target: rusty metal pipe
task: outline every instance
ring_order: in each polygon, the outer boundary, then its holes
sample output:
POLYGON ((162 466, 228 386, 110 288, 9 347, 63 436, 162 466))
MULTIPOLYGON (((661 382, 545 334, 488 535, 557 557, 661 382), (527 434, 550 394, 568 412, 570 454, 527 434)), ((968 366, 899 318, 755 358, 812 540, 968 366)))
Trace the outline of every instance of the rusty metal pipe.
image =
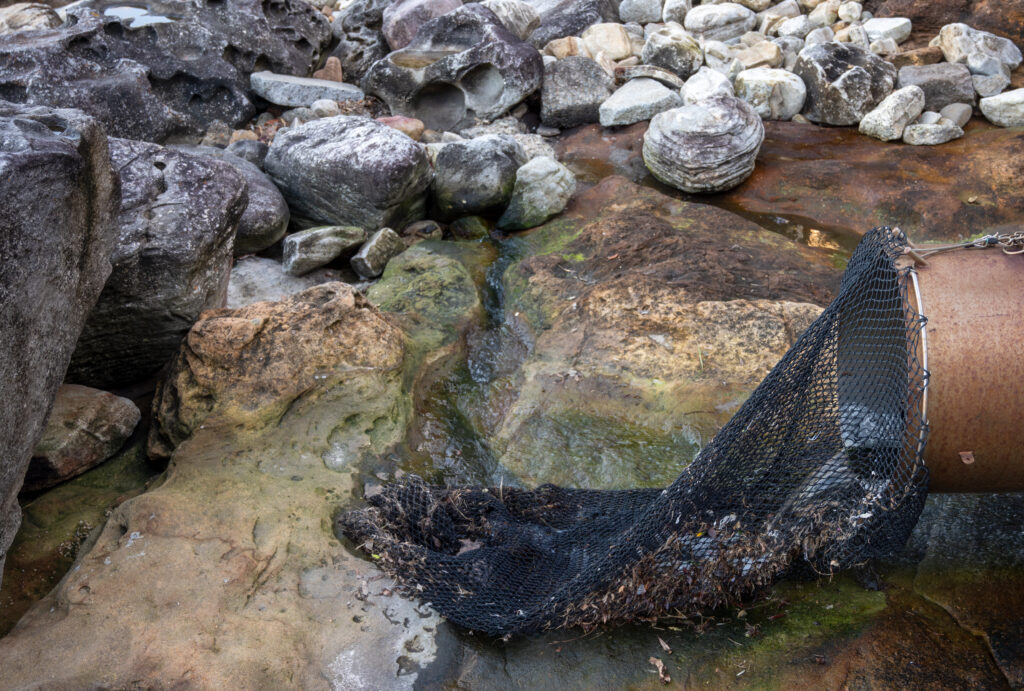
POLYGON ((918 357, 923 359, 925 346, 930 377, 927 389, 927 415, 930 431, 923 458, 930 471, 930 492, 1024 491, 1024 256, 1006 255, 997 248, 956 250, 927 256, 927 263, 915 266, 921 304, 914 289, 907 291, 914 306, 927 317, 926 344, 919 345, 918 357))

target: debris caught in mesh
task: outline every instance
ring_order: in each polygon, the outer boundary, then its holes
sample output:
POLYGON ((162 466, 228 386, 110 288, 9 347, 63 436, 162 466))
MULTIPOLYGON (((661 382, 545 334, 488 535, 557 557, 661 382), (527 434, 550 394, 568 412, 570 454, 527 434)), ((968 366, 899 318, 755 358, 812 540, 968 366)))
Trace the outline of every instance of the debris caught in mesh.
POLYGON ((801 563, 825 575, 898 551, 905 543, 924 505, 928 475, 922 459, 926 428, 920 412, 926 375, 915 355, 924 319, 911 308, 897 262, 908 242, 900 231, 881 227, 866 235, 849 261, 837 298, 799 339, 734 416, 669 487, 663 489, 591 490, 543 485, 535 489, 431 486, 411 475, 368 499, 369 507, 338 515, 336 528, 370 554, 411 593, 460 626, 494 635, 507 635, 574 626, 585 627, 688 616, 739 601, 801 563))

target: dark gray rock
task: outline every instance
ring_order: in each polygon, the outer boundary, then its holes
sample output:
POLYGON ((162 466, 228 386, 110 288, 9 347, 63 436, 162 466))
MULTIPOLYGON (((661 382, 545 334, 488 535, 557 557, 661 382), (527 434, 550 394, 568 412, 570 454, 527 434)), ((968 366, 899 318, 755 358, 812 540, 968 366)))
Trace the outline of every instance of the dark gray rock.
POLYGON ((830 42, 808 46, 801 51, 793 70, 806 83, 807 95, 803 113, 811 121, 825 124, 845 126, 856 124, 893 90, 897 77, 895 65, 855 45, 844 43, 830 42))
POLYGON ((390 4, 392 0, 356 0, 337 16, 332 25, 333 34, 339 43, 330 55, 339 58, 346 79, 355 83, 359 83, 373 64, 388 55, 389 47, 382 31, 383 11, 390 4))
POLYGON ((20 524, 21 512, 17 498, 33 449, 40 436, 82 328, 110 272, 109 258, 117 239, 118 180, 110 161, 107 139, 98 121, 77 111, 26 107, 0 101, 0 315, 0 394, 5 402, 0 407, 0 576, 7 551, 20 524))
POLYGON ((106 389, 130 384, 155 374, 176 352, 181 340, 203 310, 222 306, 226 293, 236 227, 247 205, 246 180, 228 164, 148 143, 110 138, 111 159, 120 174, 122 191, 119 238, 111 259, 114 269, 82 332, 68 371, 68 381, 106 389))
POLYGON ((284 195, 294 213, 315 221, 322 225, 354 225, 373 231, 390 224, 399 226, 422 217, 425 206, 424 194, 430 182, 431 170, 423 147, 397 130, 365 117, 338 116, 279 131, 265 160, 265 169, 284 195))
POLYGON ((174 148, 194 155, 225 162, 240 173, 247 183, 248 201, 246 208, 238 224, 234 242, 234 255, 239 256, 260 251, 269 247, 282 238, 287 231, 290 217, 290 212, 284 197, 273 183, 258 166, 226 150, 209 147, 190 147, 178 146, 174 148))
POLYGON ((604 22, 618 22, 618 3, 613 0, 564 0, 555 6, 540 12, 541 25, 530 35, 530 41, 536 48, 541 48, 552 40, 568 36, 577 36, 593 24, 604 22))
POLYGON ((269 149, 268 145, 262 141, 247 139, 242 139, 229 144, 225 150, 234 155, 251 163, 261 169, 269 149))
POLYGON ((395 0, 382 12, 383 21, 382 30, 391 49, 398 50, 405 47, 410 43, 421 26, 431 20, 442 16, 462 5, 462 0, 395 0))
POLYGON ((460 123, 470 118, 495 119, 537 90, 543 78, 543 61, 538 51, 508 31, 491 11, 478 4, 469 4, 424 24, 410 44, 374 64, 362 81, 363 90, 384 100, 395 114, 416 117, 432 130, 452 130, 460 123))
POLYGON ((324 16, 300 0, 279 0, 265 5, 255 0, 192 3, 185 0, 149 3, 150 11, 174 20, 140 25, 137 20, 102 15, 84 4, 69 12, 70 22, 59 28, 0 37, 0 94, 18 102, 77 107, 103 121, 109 135, 161 142, 174 133, 202 134, 216 120, 237 127, 255 114, 248 78, 250 72, 267 69, 284 74, 307 74, 330 40, 330 28, 324 16))
POLYGON ((510 199, 515 182, 517 169, 526 161, 525 153, 513 137, 506 135, 486 135, 475 139, 446 144, 441 147, 434 164, 435 174, 432 187, 434 203, 444 218, 483 214, 502 210, 510 199))
POLYGON ((562 129, 599 121, 599 107, 614 92, 614 80, 594 60, 578 56, 572 56, 548 64, 545 69, 541 98, 541 119, 544 125, 562 129))
POLYGON ((120 450, 133 432, 141 417, 140 409, 130 400, 95 388, 76 385, 65 385, 60 387, 43 433, 33 452, 33 456, 25 476, 23 491, 35 491, 50 487, 80 474, 103 462, 120 450))
POLYGON ((914 85, 920 87, 925 93, 925 110, 938 111, 950 104, 959 103, 975 104, 975 91, 971 73, 966 65, 955 63, 939 63, 930 65, 910 65, 900 68, 898 75, 898 88, 914 85))

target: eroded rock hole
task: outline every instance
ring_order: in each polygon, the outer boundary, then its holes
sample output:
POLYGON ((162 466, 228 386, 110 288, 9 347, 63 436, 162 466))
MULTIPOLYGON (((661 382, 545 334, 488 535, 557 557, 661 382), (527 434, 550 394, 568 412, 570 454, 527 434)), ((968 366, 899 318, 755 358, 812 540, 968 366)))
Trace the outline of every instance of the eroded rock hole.
POLYGON ((466 116, 466 98, 464 92, 457 86, 446 83, 436 82, 424 86, 415 96, 412 103, 413 116, 423 121, 427 128, 437 130, 450 130, 466 116))

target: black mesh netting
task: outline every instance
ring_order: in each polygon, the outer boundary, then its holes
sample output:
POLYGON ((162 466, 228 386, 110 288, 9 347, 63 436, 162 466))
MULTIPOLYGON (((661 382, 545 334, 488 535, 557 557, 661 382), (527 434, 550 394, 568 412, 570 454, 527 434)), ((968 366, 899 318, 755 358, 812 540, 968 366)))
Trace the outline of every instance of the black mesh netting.
POLYGON ((806 563, 823 574, 901 550, 918 517, 926 495, 927 473, 921 458, 925 434, 921 406, 926 374, 917 359, 917 343, 924 319, 911 308, 896 259, 903 254, 907 239, 898 231, 880 227, 866 235, 851 258, 836 299, 805 332, 730 421, 666 489, 586 490, 545 485, 535 489, 428 486, 414 475, 368 499, 369 507, 339 515, 337 529, 377 557, 382 568, 448 619, 467 628, 498 635, 687 615, 739 600, 791 567, 806 563))

